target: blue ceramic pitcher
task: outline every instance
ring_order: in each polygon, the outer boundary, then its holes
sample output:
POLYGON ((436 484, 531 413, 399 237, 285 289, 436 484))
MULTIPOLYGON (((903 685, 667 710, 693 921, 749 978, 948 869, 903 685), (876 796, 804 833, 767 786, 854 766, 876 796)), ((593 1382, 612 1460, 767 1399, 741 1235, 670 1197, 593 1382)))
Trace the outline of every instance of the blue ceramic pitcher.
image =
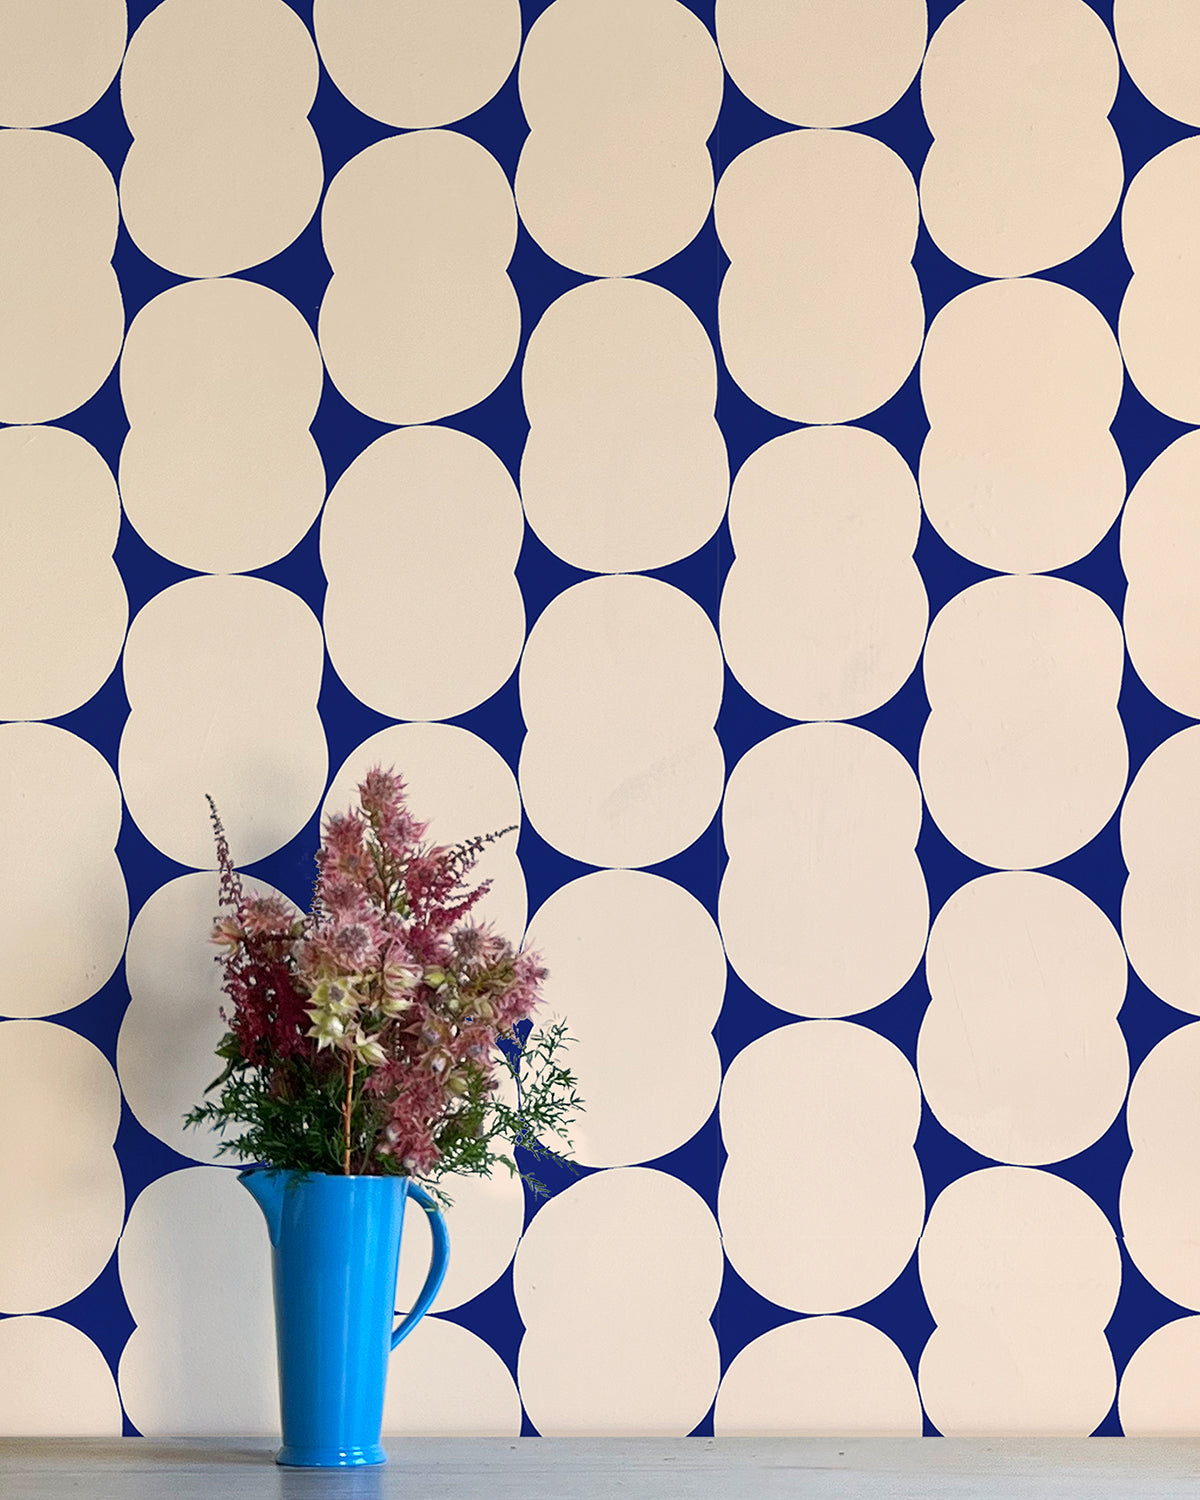
POLYGON ((271 1242, 283 1440, 276 1462, 288 1466, 337 1467, 386 1463, 380 1440, 389 1355, 428 1310, 447 1270, 449 1248, 445 1222, 434 1201, 408 1178, 387 1176, 340 1176, 253 1168, 238 1175, 264 1212, 271 1242), (393 1330, 398 1263, 406 1198, 413 1197, 430 1217, 434 1251, 428 1275, 415 1304, 393 1330))

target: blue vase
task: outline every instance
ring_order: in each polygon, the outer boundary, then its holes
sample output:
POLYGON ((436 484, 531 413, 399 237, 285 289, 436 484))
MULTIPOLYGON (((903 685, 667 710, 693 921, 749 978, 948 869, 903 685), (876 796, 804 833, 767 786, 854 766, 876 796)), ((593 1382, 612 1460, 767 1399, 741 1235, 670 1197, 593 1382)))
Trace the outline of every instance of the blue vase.
POLYGON ((388 1460, 380 1440, 389 1355, 427 1311, 445 1276, 449 1247, 444 1219, 431 1198, 408 1178, 385 1176, 339 1176, 255 1168, 238 1175, 264 1212, 271 1241, 283 1442, 275 1461, 287 1466, 334 1467, 381 1464, 388 1460), (405 1203, 410 1196, 430 1215, 434 1253, 425 1283, 414 1306, 393 1330, 396 1282, 405 1203))

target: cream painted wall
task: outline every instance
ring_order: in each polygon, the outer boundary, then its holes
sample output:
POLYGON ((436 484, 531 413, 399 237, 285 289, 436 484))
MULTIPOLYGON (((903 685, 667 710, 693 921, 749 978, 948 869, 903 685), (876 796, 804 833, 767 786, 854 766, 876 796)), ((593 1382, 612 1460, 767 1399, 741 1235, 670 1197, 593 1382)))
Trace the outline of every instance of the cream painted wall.
MULTIPOLYGON (((212 792, 251 876, 305 902, 318 824, 372 762, 395 763, 443 840, 522 820, 521 846, 492 852, 490 915, 544 950, 590 1108, 576 1138, 581 1168, 541 1207, 509 1182, 463 1183, 450 1220, 455 1262, 434 1312, 393 1361, 386 1430, 417 1433, 1151 1433, 1200 1429, 1200 921, 1200 620, 1195 425, 1200 423, 1200 12, 1187 0, 242 0, 0 0, 0 907, 6 914, 0 1053, 0 1433, 270 1433, 277 1422, 266 1239, 251 1200, 181 1118, 212 1075, 220 993, 204 940, 217 895, 203 793, 212 792)), ((410 1224, 399 1300, 414 1288, 428 1245, 410 1224)))

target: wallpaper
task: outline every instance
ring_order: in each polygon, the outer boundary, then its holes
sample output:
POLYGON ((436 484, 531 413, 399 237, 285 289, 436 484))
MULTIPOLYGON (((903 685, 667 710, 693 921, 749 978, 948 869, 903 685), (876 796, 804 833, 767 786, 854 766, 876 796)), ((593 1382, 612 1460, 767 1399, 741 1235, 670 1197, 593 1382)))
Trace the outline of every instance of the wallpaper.
MULTIPOLYGON (((1151 1433, 1200 1429, 1200 11, 1188 0, 282 0, 0 0, 0 910, 0 1430, 10 1433, 270 1434, 278 1427, 266 1227, 213 1140, 180 1123, 217 1070, 219 979, 206 938, 218 895, 204 793, 215 796, 246 878, 308 905, 319 826, 374 762, 394 765, 442 842, 519 822, 486 856, 487 916, 545 953, 549 1012, 568 1020, 586 1115, 544 1201, 506 1177, 455 1186, 451 1270, 432 1314, 393 1357, 385 1429, 394 1433, 1151 1433)), ((412 1297, 430 1247, 422 1215, 407 1225, 398 1301, 412 1297)))

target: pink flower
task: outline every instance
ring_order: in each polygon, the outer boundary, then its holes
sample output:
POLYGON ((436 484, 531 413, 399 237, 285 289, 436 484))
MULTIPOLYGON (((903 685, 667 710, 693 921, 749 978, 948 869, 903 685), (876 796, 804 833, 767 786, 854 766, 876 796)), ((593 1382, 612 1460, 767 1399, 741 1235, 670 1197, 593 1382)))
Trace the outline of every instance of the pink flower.
POLYGON ((511 946, 493 931, 490 926, 469 922, 461 925, 454 930, 451 936, 452 949, 462 963, 476 969, 488 968, 512 954, 511 946))
POLYGON ((311 986, 323 975, 329 975, 336 971, 336 963, 323 937, 319 936, 312 936, 298 942, 294 950, 298 975, 311 986))
POLYGON ((377 818, 382 821, 395 814, 403 805, 405 788, 403 780, 392 770, 385 770, 377 766, 370 770, 358 788, 361 805, 368 818, 377 818))
POLYGON ((243 901, 239 914, 245 934, 249 937, 288 937, 297 918, 294 909, 281 895, 266 894, 248 897, 243 901))
POLYGON ((332 814, 326 820, 323 838, 323 852, 336 862, 362 853, 365 827, 363 819, 353 812, 343 814, 332 814))
POLYGON ((297 945, 295 956, 299 973, 311 982, 325 976, 340 974, 360 974, 374 967, 382 935, 379 925, 373 914, 368 912, 364 920, 343 925, 333 922, 322 923, 297 945))
POLYGON ((346 814, 333 814, 326 820, 322 846, 317 857, 322 884, 340 874, 361 886, 366 886, 374 874, 374 867, 365 843, 366 824, 360 816, 353 812, 346 814))
POLYGON ((404 781, 393 771, 377 767, 371 770, 359 787, 360 803, 373 830, 389 856, 399 863, 416 852, 427 830, 427 825, 414 819, 406 806, 404 781))
POLYGON ((370 922, 356 922, 334 928, 329 935, 327 950, 339 967, 354 972, 362 972, 373 966, 379 938, 375 924, 370 922))
POLYGON ((381 968, 381 983, 385 994, 390 998, 408 997, 421 981, 422 971, 419 966, 390 959, 381 968))
POLYGON ((322 905, 329 915, 343 921, 363 918, 373 911, 370 900, 360 884, 344 875, 335 872, 320 882, 320 897, 322 905))
POLYGON ((242 945, 244 934, 241 926, 233 917, 220 917, 214 921, 211 941, 225 949, 225 957, 232 957, 242 945))

